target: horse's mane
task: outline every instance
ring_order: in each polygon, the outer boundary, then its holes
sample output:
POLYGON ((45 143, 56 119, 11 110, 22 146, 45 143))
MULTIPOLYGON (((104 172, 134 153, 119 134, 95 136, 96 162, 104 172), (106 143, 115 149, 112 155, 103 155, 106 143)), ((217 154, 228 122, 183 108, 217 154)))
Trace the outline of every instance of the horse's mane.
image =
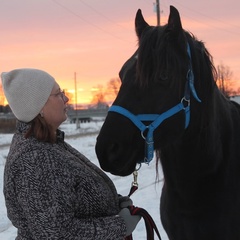
POLYGON ((213 58, 205 46, 205 44, 201 41, 197 40, 193 35, 186 32, 187 40, 189 42, 191 49, 192 61, 193 69, 195 80, 195 86, 198 90, 199 93, 204 101, 205 99, 209 99, 209 98, 217 87, 216 88, 217 72, 215 66, 214 68, 213 58))

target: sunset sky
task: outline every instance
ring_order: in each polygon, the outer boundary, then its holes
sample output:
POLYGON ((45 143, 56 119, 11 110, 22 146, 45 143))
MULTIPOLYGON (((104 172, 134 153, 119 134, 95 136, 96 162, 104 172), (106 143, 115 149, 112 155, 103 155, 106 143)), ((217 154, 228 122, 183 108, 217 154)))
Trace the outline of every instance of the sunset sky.
MULTIPOLYGON (((74 89, 74 71, 77 75, 78 102, 89 102, 92 97, 92 89, 100 85, 104 87, 110 79, 118 77, 118 73, 125 60, 136 50, 137 44, 134 27, 135 12, 140 8, 149 24, 156 25, 157 21, 156 14, 153 10, 153 0, 27 0, 0 0, 0 72, 24 67, 39 68, 52 74, 63 89, 74 89)), ((165 24, 169 14, 169 6, 173 5, 179 10, 182 20, 183 28, 192 32, 198 39, 203 41, 214 58, 215 65, 222 63, 228 66, 233 73, 233 78, 240 87, 240 0, 204 0, 200 1, 184 0, 160 0, 161 18, 161 24, 165 24)))

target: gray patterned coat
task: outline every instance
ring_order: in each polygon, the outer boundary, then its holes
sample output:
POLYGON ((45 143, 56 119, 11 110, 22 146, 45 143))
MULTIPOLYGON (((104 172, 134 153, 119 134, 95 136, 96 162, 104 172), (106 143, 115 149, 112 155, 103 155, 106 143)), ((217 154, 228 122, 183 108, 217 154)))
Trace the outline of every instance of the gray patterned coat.
POLYGON ((34 239, 41 240, 59 239, 70 240, 74 239, 83 240, 122 240, 126 232, 126 227, 123 219, 117 216, 119 209, 118 196, 115 188, 111 180, 99 168, 94 165, 84 156, 64 141, 64 133, 59 131, 57 143, 53 144, 38 141, 33 137, 25 139, 23 134, 30 125, 18 122, 17 132, 14 135, 6 163, 4 177, 4 192, 8 216, 12 223, 18 230, 17 240, 30 240, 34 239))

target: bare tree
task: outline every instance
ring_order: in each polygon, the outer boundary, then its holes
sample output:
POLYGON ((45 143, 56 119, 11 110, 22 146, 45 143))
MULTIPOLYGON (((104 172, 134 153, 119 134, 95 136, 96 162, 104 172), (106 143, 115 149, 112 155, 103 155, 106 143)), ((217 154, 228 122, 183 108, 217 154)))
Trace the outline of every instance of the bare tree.
POLYGON ((222 63, 220 63, 216 68, 218 77, 217 79, 217 83, 220 90, 226 97, 229 97, 235 93, 235 91, 233 89, 233 83, 232 78, 233 74, 229 67, 230 66, 227 66, 222 63))
POLYGON ((119 91, 121 85, 121 81, 120 78, 112 78, 107 84, 106 95, 108 96, 108 100, 111 102, 115 99, 119 91))
POLYGON ((96 87, 93 88, 97 90, 95 91, 92 99, 91 104, 92 105, 97 108, 99 109, 100 108, 105 108, 107 105, 105 98, 104 90, 103 86, 99 85, 96 87))
POLYGON ((94 92, 91 104, 97 107, 98 108, 102 108, 111 105, 111 104, 116 97, 118 93, 121 83, 120 79, 118 78, 112 78, 107 84, 106 88, 100 85, 94 88, 94 89, 98 89, 94 92))

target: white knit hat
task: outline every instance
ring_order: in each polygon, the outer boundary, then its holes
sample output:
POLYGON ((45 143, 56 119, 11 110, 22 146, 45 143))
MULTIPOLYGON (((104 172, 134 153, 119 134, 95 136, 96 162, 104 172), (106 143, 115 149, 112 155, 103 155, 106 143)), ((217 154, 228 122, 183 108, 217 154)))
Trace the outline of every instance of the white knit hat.
POLYGON ((16 69, 9 72, 4 72, 1 74, 3 90, 9 104, 9 105, 17 119, 23 122, 28 122, 34 119, 38 115, 48 99, 54 86, 55 80, 52 76, 41 70, 25 68, 21 69, 16 69))

